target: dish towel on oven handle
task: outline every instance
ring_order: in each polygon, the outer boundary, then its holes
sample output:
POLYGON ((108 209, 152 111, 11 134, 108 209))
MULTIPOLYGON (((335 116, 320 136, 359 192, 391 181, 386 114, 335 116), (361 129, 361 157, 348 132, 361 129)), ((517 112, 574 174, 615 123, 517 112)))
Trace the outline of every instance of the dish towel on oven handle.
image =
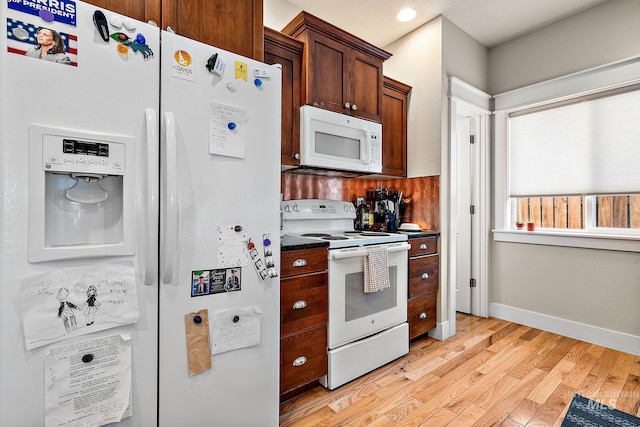
POLYGON ((364 260, 364 292, 367 293, 376 292, 384 289, 390 287, 388 263, 388 253, 387 248, 378 246, 379 247, 371 247, 367 248, 367 255, 364 260))

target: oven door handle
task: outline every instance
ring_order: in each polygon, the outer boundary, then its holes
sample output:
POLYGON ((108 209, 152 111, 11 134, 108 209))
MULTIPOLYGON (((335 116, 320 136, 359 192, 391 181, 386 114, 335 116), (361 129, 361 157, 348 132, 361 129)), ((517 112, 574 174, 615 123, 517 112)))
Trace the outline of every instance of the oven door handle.
MULTIPOLYGON (((329 251, 329 259, 335 260, 336 259, 342 259, 358 257, 365 257, 368 253, 366 247, 360 247, 355 249, 350 249, 329 251)), ((408 251, 411 247, 411 245, 407 243, 401 243, 403 244, 396 245, 386 246, 389 253, 399 252, 404 251, 408 251)))

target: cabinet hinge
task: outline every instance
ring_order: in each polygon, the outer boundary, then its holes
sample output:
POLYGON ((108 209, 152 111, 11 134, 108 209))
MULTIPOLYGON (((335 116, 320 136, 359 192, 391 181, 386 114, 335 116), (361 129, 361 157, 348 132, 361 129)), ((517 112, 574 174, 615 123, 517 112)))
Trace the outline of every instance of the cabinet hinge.
POLYGON ((470 142, 471 144, 475 144, 476 140, 476 139, 475 135, 470 135, 470 142))
POLYGON ((475 205, 470 205, 470 213, 471 215, 475 214, 475 205))
POLYGON ((470 280, 470 286, 471 288, 475 288, 477 286, 476 281, 476 279, 472 278, 470 280))

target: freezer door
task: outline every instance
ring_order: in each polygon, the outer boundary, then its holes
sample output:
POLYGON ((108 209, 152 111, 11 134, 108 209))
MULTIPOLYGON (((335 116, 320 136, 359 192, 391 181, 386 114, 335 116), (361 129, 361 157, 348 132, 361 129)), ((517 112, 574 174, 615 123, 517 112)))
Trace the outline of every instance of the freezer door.
POLYGON ((160 425, 274 426, 278 424, 279 382, 279 283, 278 277, 262 279, 246 249, 246 240, 251 238, 256 247, 255 255, 266 264, 263 236, 269 236, 271 257, 277 268, 279 264, 279 232, 281 71, 279 67, 268 65, 162 31, 162 81, 161 98, 162 140, 161 219, 160 349, 160 425), (205 352, 198 352, 196 356, 208 359, 207 350, 222 345, 217 334, 232 329, 221 329, 214 317, 230 310, 242 313, 249 308, 260 313, 260 343, 213 355, 211 368, 190 376, 185 330, 190 314, 207 309, 211 341, 205 352))
MULTIPOLYGON (((45 357, 56 347, 113 335, 130 334, 132 354, 132 416, 121 421, 123 426, 157 426, 157 419, 157 224, 153 207, 147 206, 149 182, 157 182, 158 170, 158 124, 152 124, 159 110, 160 33, 158 28, 102 10, 107 22, 121 23, 119 27, 105 23, 106 39, 102 38, 93 18, 97 7, 80 2, 3 2, 0 6, 0 20, 7 29, 0 38, 0 201, 0 240, 2 247, 0 258, 0 346, 3 352, 0 367, 0 426, 45 426, 45 357), (78 240, 53 228, 45 246, 64 248, 79 241, 95 246, 112 246, 126 237, 131 243, 126 251, 119 253, 76 251, 71 259, 44 260, 32 263, 28 261, 28 239, 35 231, 28 228, 29 215, 45 221, 43 212, 35 212, 30 200, 37 195, 31 192, 28 178, 33 168, 39 167, 35 184, 44 190, 45 176, 42 150, 29 146, 29 132, 35 125, 39 129, 55 129, 57 135, 80 135, 94 142, 110 135, 128 147, 122 153, 131 169, 119 183, 109 184, 108 192, 118 195, 121 188, 132 189, 123 200, 133 215, 131 226, 97 236, 77 232, 78 240), (111 298, 102 287, 97 290, 98 311, 94 325, 86 325, 84 311, 75 310, 76 328, 67 332, 62 317, 58 317, 59 301, 56 297, 61 278, 71 268, 82 268, 89 276, 103 266, 117 261, 134 269, 135 279, 129 286, 136 291, 138 320, 123 326, 115 324, 96 332, 104 314, 116 308, 119 298, 111 298), (27 351, 24 324, 33 319, 24 317, 27 312, 36 314, 43 331, 53 328, 59 332, 43 345, 27 351), (62 37, 66 50, 39 59, 41 50, 33 50, 40 27, 46 27, 45 36, 53 38, 53 31, 62 37), (30 279, 43 274, 55 285, 47 287, 45 282, 34 284, 30 279), (30 164, 31 155, 37 160, 30 164)), ((62 195, 76 179, 52 176, 47 185, 62 195)), ((87 298, 84 285, 69 286, 69 300, 80 306, 87 298)), ((81 155, 88 145, 76 144, 74 151, 81 161, 94 161, 93 148, 81 155)), ((90 196, 76 191, 62 209, 77 209, 77 200, 87 200, 90 196)), ((58 211, 61 224, 70 227, 75 223, 68 215, 58 211)), ((85 214, 92 214, 101 202, 95 198, 93 207, 85 207, 85 214)), ((119 219, 103 215, 104 223, 118 224, 119 219)), ((98 214, 90 218, 93 225, 100 223, 98 214)))

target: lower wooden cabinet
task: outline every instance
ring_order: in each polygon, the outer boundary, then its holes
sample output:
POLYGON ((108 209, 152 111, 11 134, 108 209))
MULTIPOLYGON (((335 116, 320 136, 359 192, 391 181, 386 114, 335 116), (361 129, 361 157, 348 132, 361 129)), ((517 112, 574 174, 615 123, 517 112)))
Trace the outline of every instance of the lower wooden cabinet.
POLYGON ((281 255, 280 310, 281 325, 280 346, 280 395, 286 394, 315 381, 327 374, 327 341, 328 295, 327 249, 323 247, 303 250, 283 251, 281 255))
POLYGON ((428 332, 436 326, 437 308, 437 294, 439 287, 439 257, 437 253, 437 236, 410 239, 411 248, 409 252, 408 319, 409 327, 409 338, 413 339, 428 332))

